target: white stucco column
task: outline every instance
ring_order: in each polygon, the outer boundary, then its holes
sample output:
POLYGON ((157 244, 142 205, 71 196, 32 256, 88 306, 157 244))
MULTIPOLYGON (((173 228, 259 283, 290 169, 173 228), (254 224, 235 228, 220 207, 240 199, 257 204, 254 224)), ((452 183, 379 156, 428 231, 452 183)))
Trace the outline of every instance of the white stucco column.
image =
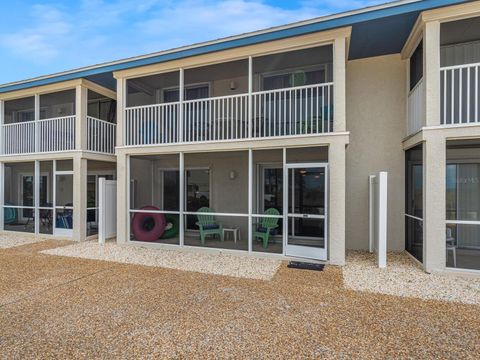
POLYGON ((424 64, 423 66, 425 86, 425 108, 426 126, 431 126, 440 125, 440 51, 440 23, 436 21, 425 23, 423 38, 424 64))
POLYGON ((440 131, 427 131, 425 135, 426 140, 423 146, 423 234, 424 245, 423 252, 424 267, 427 272, 439 271, 445 269, 446 254, 445 231, 446 207, 446 142, 440 131))
POLYGON ((330 263, 336 265, 345 265, 345 225, 346 177, 346 144, 342 136, 340 137, 330 144, 328 150, 329 175, 328 184, 328 223, 329 259, 330 263))
POLYGON ((75 133, 75 150, 87 149, 87 122, 88 100, 88 89, 80 85, 76 86, 75 108, 76 112, 75 133))
POLYGON ((128 163, 127 165, 128 158, 122 151, 117 154, 117 236, 116 234, 117 243, 126 243, 129 235, 128 232, 128 223, 130 220, 128 211, 129 201, 129 182, 128 163))
POLYGON ((333 93, 334 99, 333 103, 334 119, 334 132, 341 132, 346 131, 346 38, 342 37, 335 39, 333 47, 333 73, 334 89, 333 93))
POLYGON ((73 183, 73 237, 75 241, 81 241, 85 240, 86 236, 87 188, 87 159, 82 158, 80 154, 76 154, 73 159, 73 172, 74 170, 73 183))
POLYGON ((0 162, 0 231, 4 231, 4 207, 3 209, 4 201, 4 183, 5 179, 4 162, 0 162))
POLYGON ((117 79, 117 110, 116 117, 117 121, 116 132, 116 147, 125 145, 124 142, 124 110, 126 105, 125 100, 126 102, 126 80, 122 78, 117 79))

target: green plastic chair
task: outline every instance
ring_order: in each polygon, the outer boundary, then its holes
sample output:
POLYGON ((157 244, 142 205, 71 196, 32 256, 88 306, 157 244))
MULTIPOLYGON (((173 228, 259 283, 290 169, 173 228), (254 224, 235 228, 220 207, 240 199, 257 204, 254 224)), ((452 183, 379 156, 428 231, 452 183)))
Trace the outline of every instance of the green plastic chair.
MULTIPOLYGON (((199 227, 200 233, 201 244, 204 245, 206 236, 211 235, 218 235, 221 241, 224 241, 223 234, 223 227, 221 224, 217 224, 213 215, 204 214, 197 214, 198 222, 195 223, 199 227)), ((203 207, 198 210, 198 213, 211 213, 214 211, 207 207, 203 207)))
MULTIPOLYGON (((267 217, 262 218, 260 225, 256 230, 253 235, 254 239, 260 238, 263 244, 263 248, 267 248, 270 235, 271 231, 272 230, 278 227, 279 218, 267 217)), ((279 211, 274 208, 268 208, 264 214, 269 215, 280 215, 279 211)))

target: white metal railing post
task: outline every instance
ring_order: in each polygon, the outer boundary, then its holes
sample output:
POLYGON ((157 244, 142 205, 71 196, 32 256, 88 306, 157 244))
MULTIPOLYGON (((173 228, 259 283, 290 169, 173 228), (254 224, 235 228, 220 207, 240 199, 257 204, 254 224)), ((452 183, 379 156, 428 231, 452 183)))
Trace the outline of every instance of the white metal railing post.
POLYGON ((39 141, 40 141, 39 134, 39 130, 40 110, 40 95, 35 93, 34 104, 34 151, 37 152, 40 150, 40 146, 39 141))
POLYGON ((248 139, 252 138, 253 133, 252 124, 253 113, 252 112, 253 109, 252 104, 253 80, 253 60, 252 56, 249 56, 248 61, 248 121, 247 119, 248 127, 248 139))
POLYGON ((106 187, 105 184, 106 178, 100 177, 98 180, 98 205, 97 209, 98 219, 98 240, 99 244, 105 244, 105 236, 106 238, 105 230, 106 207, 105 199, 106 201, 105 194, 106 187))
POLYGON ((184 140, 184 108, 183 104, 184 100, 184 69, 180 67, 179 72, 179 100, 178 121, 178 130, 179 134, 177 135, 178 137, 178 142, 182 143, 184 140))

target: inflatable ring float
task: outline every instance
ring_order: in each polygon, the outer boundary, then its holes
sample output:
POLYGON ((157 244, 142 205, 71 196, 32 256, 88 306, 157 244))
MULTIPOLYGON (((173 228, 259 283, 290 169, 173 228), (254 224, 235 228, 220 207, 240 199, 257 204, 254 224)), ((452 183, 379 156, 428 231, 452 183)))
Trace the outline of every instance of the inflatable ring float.
MULTIPOLYGON (((145 213, 137 212, 133 217, 131 225, 131 230, 134 236, 136 241, 152 242, 157 240, 164 234, 167 223, 166 222, 165 215, 160 213, 145 213)), ((160 210, 153 206, 145 206, 139 210, 160 210)))
POLYGON ((166 225, 165 230, 162 236, 161 235, 161 239, 167 239, 175 237, 179 234, 179 217, 178 215, 170 214, 166 214, 165 217, 166 221, 166 225))

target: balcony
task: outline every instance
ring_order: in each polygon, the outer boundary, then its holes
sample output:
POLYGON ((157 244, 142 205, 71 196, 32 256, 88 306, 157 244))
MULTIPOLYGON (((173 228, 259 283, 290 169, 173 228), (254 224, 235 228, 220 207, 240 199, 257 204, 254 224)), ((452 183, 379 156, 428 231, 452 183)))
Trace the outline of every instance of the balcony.
POLYGON ((265 91, 248 94, 208 98, 199 100, 152 105, 133 107, 125 109, 126 131, 126 145, 144 145, 201 142, 263 138, 300 135, 309 135, 333 132, 333 83, 327 83, 308 86, 265 91), (253 113, 249 117, 249 108, 253 113))
MULTIPOLYGON (((3 123, 1 127, 1 155, 16 155, 70 151, 79 149, 76 143, 77 122, 80 121, 80 116, 75 112, 76 102, 76 94, 74 89, 59 92, 4 101, 3 123)), ((85 150, 98 153, 113 154, 115 150, 116 125, 114 121, 114 114, 115 101, 108 99, 101 95, 89 90, 88 95, 88 115, 81 120, 85 122, 86 144, 81 150, 85 150)))
POLYGON ((447 126, 461 124, 480 124, 479 109, 480 111, 480 93, 479 89, 480 81, 480 63, 469 64, 441 67, 441 124, 447 126))
POLYGON ((480 93, 479 89, 480 81, 480 43, 479 32, 474 30, 480 28, 480 17, 473 17, 441 24, 440 71, 440 125, 449 126, 475 124, 480 124, 480 93))
POLYGON ((290 136, 320 135, 334 131, 332 45, 258 57, 251 60, 246 59, 196 68, 153 75, 127 80, 127 103, 124 112, 124 145, 131 146, 194 143, 259 139, 290 136), (183 93, 180 97, 180 91, 183 87, 183 93))

